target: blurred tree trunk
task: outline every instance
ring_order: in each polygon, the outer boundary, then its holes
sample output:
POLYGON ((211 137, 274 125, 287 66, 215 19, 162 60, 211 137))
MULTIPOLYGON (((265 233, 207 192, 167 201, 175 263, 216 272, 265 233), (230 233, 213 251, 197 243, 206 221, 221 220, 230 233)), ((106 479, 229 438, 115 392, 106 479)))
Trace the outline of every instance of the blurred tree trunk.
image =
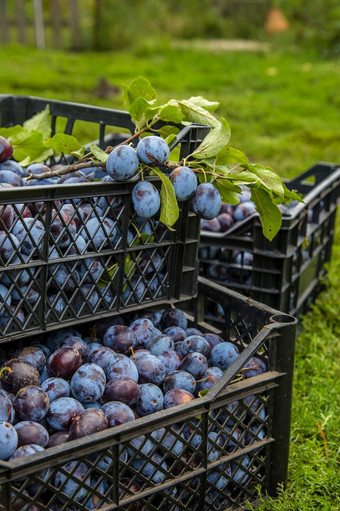
POLYGON ((79 19, 78 0, 68 0, 69 5, 70 17, 71 44, 71 49, 77 50, 81 48, 80 33, 79 19))
POLYGON ((8 25, 6 4, 6 0, 0 0, 0 10, 1 14, 0 19, 0 31, 1 43, 4 44, 8 43, 8 25))
POLYGON ((24 0, 16 0, 16 12, 17 22, 18 36, 18 40, 20 44, 25 45, 27 42, 26 32, 26 28, 27 24, 26 23, 25 8, 25 4, 24 0))
POLYGON ((45 47, 45 40, 44 27, 43 14, 42 1, 40 0, 35 0, 33 1, 34 11, 35 34, 36 40, 36 44, 37 48, 42 49, 46 48, 45 47))
POLYGON ((60 1, 58 0, 50 0, 51 2, 51 12, 50 14, 51 18, 51 22, 53 34, 53 47, 56 48, 60 48, 61 46, 61 37, 62 19, 60 5, 60 1))

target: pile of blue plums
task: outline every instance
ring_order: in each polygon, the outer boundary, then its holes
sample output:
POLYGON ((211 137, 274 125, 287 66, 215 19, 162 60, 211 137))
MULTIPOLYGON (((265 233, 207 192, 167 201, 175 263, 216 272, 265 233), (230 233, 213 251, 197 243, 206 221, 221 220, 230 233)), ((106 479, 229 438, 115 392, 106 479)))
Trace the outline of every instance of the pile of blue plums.
MULTIPOLYGON (((134 178, 142 166, 144 170, 154 167, 163 167, 167 164, 170 153, 169 145, 160 136, 150 135, 140 139, 135 149, 130 145, 118 145, 109 154, 105 168, 99 167, 90 167, 58 177, 56 176, 43 179, 26 179, 32 174, 43 174, 51 170, 57 170, 60 165, 55 165, 50 168, 43 164, 32 164, 26 167, 21 167, 16 161, 11 159, 13 152, 11 145, 6 139, 0 136, 0 188, 24 186, 35 186, 59 184, 72 184, 92 181, 121 182, 134 178)), ((221 206, 221 197, 216 187, 210 183, 203 183, 199 185, 194 171, 188 167, 179 166, 172 170, 169 177, 174 187, 176 197, 178 201, 184 201, 192 198, 192 206, 195 213, 202 219, 213 219, 218 213, 221 206)), ((159 191, 151 182, 142 180, 136 183, 132 193, 132 205, 139 217, 146 218, 151 218, 159 211, 161 202, 159 191)))
POLYGON ((201 220, 201 230, 216 233, 225 233, 235 224, 244 220, 256 212, 255 208, 255 204, 251 199, 251 192, 249 188, 245 186, 242 187, 242 192, 238 194, 240 202, 234 206, 226 203, 222 203, 214 218, 201 220))
MULTIPOLYGON (((235 344, 217 334, 190 326, 184 312, 178 308, 168 308, 127 317, 119 316, 107 318, 96 324, 91 337, 70 327, 30 339, 14 350, 2 353, 2 363, 0 374, 0 459, 9 461, 22 457, 129 422, 156 412, 189 402, 203 395, 218 382, 225 372, 239 357, 239 350, 235 344)), ((124 477, 133 480, 142 488, 146 477, 156 484, 163 482, 168 472, 179 470, 180 462, 192 458, 191 464, 201 464, 203 448, 199 417, 193 416, 189 420, 150 432, 151 436, 139 435, 126 445, 121 454, 120 462, 124 467, 124 477), (139 481, 138 472, 143 476, 139 481)), ((209 429, 208 462, 214 462, 221 457, 265 438, 267 410, 263 396, 252 395, 213 410, 209 429)), ((87 480, 90 486, 95 484, 96 470, 88 474, 86 465, 73 462, 64 463, 62 472, 57 471, 49 484, 62 489, 57 498, 63 502, 63 495, 82 502, 89 493, 80 485, 77 493, 77 481, 87 480), (65 484, 67 472, 72 472, 72 478, 65 484)), ((223 485, 230 492, 234 485, 245 485, 250 477, 250 457, 241 454, 223 468, 223 485)), ((268 370, 262 355, 255 354, 238 373, 239 378, 251 378, 268 370)), ((102 457, 99 468, 109 473, 113 460, 102 457)), ((219 478, 216 466, 208 477, 219 478)), ((36 484, 27 486, 28 493, 36 491, 36 484)))

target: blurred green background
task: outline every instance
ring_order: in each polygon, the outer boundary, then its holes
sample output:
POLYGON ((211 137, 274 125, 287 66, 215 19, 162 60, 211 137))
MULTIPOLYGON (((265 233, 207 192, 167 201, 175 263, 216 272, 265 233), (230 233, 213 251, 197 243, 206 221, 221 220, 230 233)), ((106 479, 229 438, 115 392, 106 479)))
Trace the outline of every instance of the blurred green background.
MULTIPOLYGON (((33 10, 33 1, 17 0, 0 0, 0 93, 32 95, 124 109, 122 86, 141 74, 149 79, 163 101, 199 95, 221 103, 217 114, 226 118, 231 126, 231 145, 244 151, 250 160, 271 166, 283 177, 291 178, 319 161, 340 162, 340 4, 338 0, 310 0, 307 4, 301 0, 272 1, 260 0, 167 0, 78 0, 40 1, 41 13, 33 10)), ((259 509, 278 511, 336 511, 340 510, 339 429, 340 298, 340 223, 338 218, 327 286, 309 313, 302 317, 297 341, 289 473, 287 489, 280 491, 277 501, 265 501, 259 509)), ((86 141, 97 136, 80 125, 78 133, 86 141)))

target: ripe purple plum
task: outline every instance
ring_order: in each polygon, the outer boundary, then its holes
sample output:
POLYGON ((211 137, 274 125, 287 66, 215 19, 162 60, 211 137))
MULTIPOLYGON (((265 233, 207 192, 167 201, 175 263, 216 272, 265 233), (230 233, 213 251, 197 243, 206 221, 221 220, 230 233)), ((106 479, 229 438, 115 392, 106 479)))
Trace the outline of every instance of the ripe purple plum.
POLYGON ((147 181, 142 181, 137 183, 134 187, 132 191, 132 203, 135 211, 137 215, 143 218, 151 218, 157 213, 160 208, 161 201, 160 199, 160 195, 157 189, 151 182, 147 181))
POLYGON ((40 386, 40 378, 39 371, 31 364, 25 360, 15 359, 7 360, 0 371, 0 382, 4 390, 15 395, 21 388, 31 385, 36 386, 40 386))
POLYGON ((104 402, 116 401, 120 401, 130 406, 134 406, 139 399, 141 394, 140 385, 136 381, 131 378, 127 377, 121 377, 121 378, 113 380, 108 381, 106 385, 104 393, 102 397, 104 402))
POLYGON ((110 153, 106 162, 106 168, 109 175, 116 181, 125 181, 131 178, 135 175, 137 171, 139 166, 139 162, 137 154, 135 149, 128 145, 121 145, 114 148, 110 153))
POLYGON ((77 400, 71 397, 62 397, 57 399, 50 403, 50 407, 46 415, 47 424, 55 430, 58 431, 68 430, 71 424, 73 419, 79 415, 84 409, 83 405, 77 400))
POLYGON ((108 347, 115 351, 119 353, 126 354, 131 352, 131 348, 134 348, 137 344, 137 338, 135 333, 128 326, 122 325, 113 325, 106 331, 103 338, 103 342, 104 346, 108 347))
POLYGON ((1 136, 0 137, 0 163, 4 162, 8 160, 12 157, 13 153, 13 148, 9 141, 5 138, 1 136))
POLYGON ((193 209, 197 216, 203 219, 211 219, 216 217, 219 213, 221 205, 221 199, 220 194, 216 187, 210 183, 203 183, 198 186, 196 191, 192 199, 193 209))
POLYGON ((73 375, 70 384, 72 394, 76 399, 82 403, 92 403, 98 401, 102 396, 104 392, 106 383, 106 377, 102 368, 96 364, 92 363, 85 363, 73 375))
POLYGON ((69 429, 69 440, 72 440, 87 436, 100 431, 106 430, 108 427, 108 421, 104 414, 102 410, 94 408, 89 408, 82 411, 78 416, 74 418, 69 429))
POLYGON ((137 147, 137 155, 140 161, 144 163, 149 164, 161 165, 165 163, 168 159, 170 154, 170 150, 168 144, 160 137, 151 135, 143 138, 138 142, 137 147))
POLYGON ((145 383, 140 385, 140 396, 136 404, 136 409, 140 416, 145 416, 163 409, 163 393, 160 388, 156 385, 151 383, 145 383))
POLYGON ((14 401, 14 407, 17 415, 24 421, 39 421, 43 419, 48 411, 49 410, 50 402, 48 395, 43 389, 37 386, 27 386, 20 389, 16 394, 14 401))
POLYGON ((51 354, 47 361, 47 370, 49 375, 52 376, 62 378, 66 380, 70 380, 75 372, 82 364, 82 358, 80 353, 77 349, 70 347, 62 347, 57 350, 51 354))
POLYGON ((41 424, 35 421, 28 420, 30 421, 20 421, 14 426, 17 432, 18 436, 18 446, 33 444, 39 445, 42 447, 46 448, 48 444, 49 440, 49 434, 45 427, 41 424))
POLYGON ((164 399, 164 407, 165 409, 173 407, 178 405, 187 403, 196 398, 189 392, 185 390, 176 388, 173 389, 171 389, 165 394, 164 399))
POLYGON ((116 401, 111 401, 106 403, 102 406, 102 410, 104 414, 108 421, 108 425, 110 428, 115 426, 129 422, 135 420, 135 416, 132 410, 129 406, 124 403, 116 401))
POLYGON ((169 177, 174 187, 176 197, 178 201, 184 201, 188 199, 193 195, 197 188, 198 184, 197 178, 194 171, 187 167, 183 166, 179 166, 171 172, 169 177))

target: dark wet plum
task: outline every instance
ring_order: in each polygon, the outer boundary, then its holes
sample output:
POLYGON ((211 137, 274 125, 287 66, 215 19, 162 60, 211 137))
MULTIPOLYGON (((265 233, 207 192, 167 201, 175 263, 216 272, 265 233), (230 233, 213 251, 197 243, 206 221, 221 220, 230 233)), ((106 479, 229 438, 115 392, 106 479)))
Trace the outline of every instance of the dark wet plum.
POLYGON ((69 429, 69 440, 73 440, 79 438, 90 435, 97 432, 102 431, 108 428, 108 421, 103 412, 104 411, 94 408, 88 408, 83 411, 73 420, 69 429))
POLYGON ((2 368, 0 372, 0 382, 4 390, 10 393, 15 394, 23 387, 30 385, 39 386, 40 384, 40 377, 39 372, 33 365, 28 362, 24 360, 16 359, 11 359, 6 361, 2 368))
POLYGON ((137 338, 135 333, 128 326, 122 325, 114 325, 107 330, 104 335, 103 340, 104 345, 119 353, 126 354, 131 352, 130 348, 134 348, 137 343, 137 338))
POLYGON ((106 385, 104 393, 102 398, 104 402, 115 401, 121 401, 129 406, 133 406, 139 400, 141 393, 140 385, 134 380, 128 377, 122 378, 109 381, 106 385))
POLYGON ((46 415, 46 419, 48 423, 54 430, 59 431, 68 430, 71 424, 73 419, 79 415, 84 409, 83 405, 77 400, 71 397, 62 397, 53 401, 50 405, 49 410, 46 415))
POLYGON ((129 406, 124 403, 116 401, 111 401, 103 405, 102 409, 108 421, 108 425, 110 428, 115 426, 129 422, 135 420, 135 416, 132 410, 129 406))
POLYGON ((14 407, 17 415, 24 421, 39 421, 45 417, 50 405, 50 401, 47 393, 41 388, 37 386, 27 386, 20 389, 17 393, 14 400, 14 407))
POLYGON ((70 347, 64 347, 60 348, 51 354, 47 361, 47 369, 50 376, 60 377, 66 380, 70 380, 73 375, 78 368, 82 365, 82 358, 80 353, 77 349, 70 347))
POLYGON ((182 389, 174 388, 175 389, 171 389, 165 394, 164 399, 164 407, 165 409, 173 407, 182 404, 186 403, 196 398, 194 398, 194 397, 191 393, 187 391, 182 389))
POLYGON ((74 348, 79 351, 83 363, 86 362, 88 354, 88 347, 85 341, 80 337, 71 335, 71 336, 64 337, 66 338, 60 343, 60 348, 74 348))
POLYGON ((18 446, 30 444, 36 444, 42 447, 46 448, 48 444, 49 440, 49 434, 45 427, 41 424, 37 422, 33 421, 20 421, 14 426, 17 432, 18 436, 18 446))

